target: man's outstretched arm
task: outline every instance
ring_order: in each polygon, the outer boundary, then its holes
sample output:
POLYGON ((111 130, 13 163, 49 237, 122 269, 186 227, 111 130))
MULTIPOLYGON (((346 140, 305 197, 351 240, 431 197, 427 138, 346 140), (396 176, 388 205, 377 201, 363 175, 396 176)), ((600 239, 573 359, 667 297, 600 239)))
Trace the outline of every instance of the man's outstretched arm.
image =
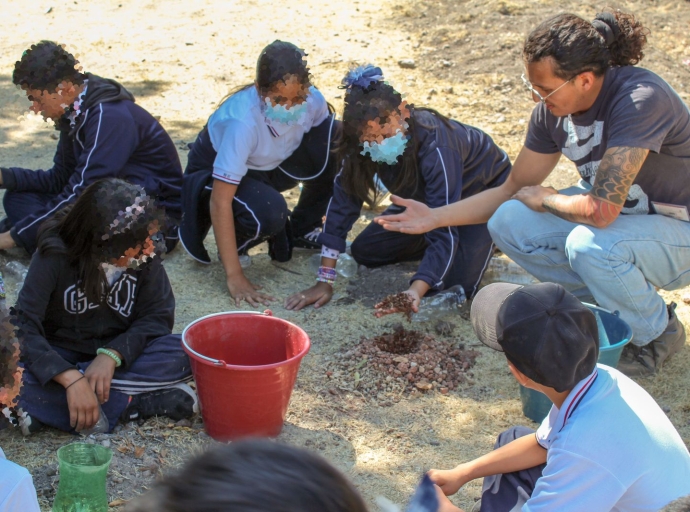
POLYGON ((547 154, 537 153, 523 146, 507 179, 502 185, 484 190, 472 196, 438 208, 431 208, 417 201, 393 196, 391 200, 395 204, 406 207, 405 211, 399 214, 378 216, 373 220, 388 230, 411 234, 422 234, 441 227, 479 224, 487 222, 500 205, 507 201, 523 188, 542 183, 555 167, 560 157, 560 153, 547 154))

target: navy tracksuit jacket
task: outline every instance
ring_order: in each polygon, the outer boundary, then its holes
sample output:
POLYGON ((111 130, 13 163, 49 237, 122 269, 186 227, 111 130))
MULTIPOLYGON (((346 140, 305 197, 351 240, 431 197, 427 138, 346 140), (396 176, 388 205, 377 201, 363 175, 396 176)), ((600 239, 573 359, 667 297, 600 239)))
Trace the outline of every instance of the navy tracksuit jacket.
POLYGON ((177 225, 181 216, 182 169, 176 149, 168 134, 154 117, 134 102, 134 98, 125 88, 115 81, 88 74, 87 89, 76 124, 71 128, 66 115, 58 123, 60 136, 52 168, 46 171, 17 168, 1 168, 3 185, 8 192, 5 202, 11 223, 11 235, 17 244, 32 253, 35 248, 38 229, 41 223, 61 208, 74 202, 87 186, 102 178, 115 177, 140 185, 163 206, 173 225, 177 225), (22 219, 12 215, 11 198, 17 193, 38 193, 42 203, 29 208, 31 213, 22 219))
MULTIPOLYGON (((496 145, 488 135, 479 129, 451 120, 450 127, 428 110, 415 110, 413 127, 418 143, 417 163, 419 175, 416 190, 393 190, 401 165, 379 164, 378 176, 387 189, 402 197, 414 199, 434 208, 453 203, 503 183, 511 170, 511 164, 506 153, 496 145)), ((385 231, 382 227, 373 223, 353 241, 352 255, 361 265, 374 266, 421 258, 421 263, 411 281, 422 280, 429 284, 434 291, 460 283, 469 297, 473 297, 493 248, 486 225, 439 228, 423 235, 407 235, 385 231)), ((319 235, 318 242, 330 248, 345 252, 347 234, 359 216, 363 201, 346 193, 341 186, 341 175, 337 174, 333 196, 328 208, 323 232, 319 235)), ((383 214, 400 213, 401 209, 393 205, 383 214)))

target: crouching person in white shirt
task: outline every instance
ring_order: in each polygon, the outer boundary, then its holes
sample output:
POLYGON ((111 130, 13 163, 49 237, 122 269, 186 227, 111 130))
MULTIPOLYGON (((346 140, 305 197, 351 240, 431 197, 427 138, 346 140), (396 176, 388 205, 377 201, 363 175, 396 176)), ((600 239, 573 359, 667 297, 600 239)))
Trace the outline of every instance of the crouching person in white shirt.
POLYGON ((690 454, 675 428, 651 396, 637 384, 613 368, 596 364, 599 350, 597 324, 593 313, 560 285, 545 283, 527 286, 498 283, 482 288, 472 303, 471 316, 473 327, 480 341, 494 349, 504 352, 511 372, 521 385, 545 393, 554 404, 536 433, 524 427, 514 427, 500 435, 493 452, 449 470, 430 470, 429 475, 438 486, 442 504, 439 512, 459 511, 446 497, 474 478, 484 477, 482 499, 473 508, 482 512, 535 511, 611 511, 630 512, 657 511, 677 498, 690 494, 690 454))

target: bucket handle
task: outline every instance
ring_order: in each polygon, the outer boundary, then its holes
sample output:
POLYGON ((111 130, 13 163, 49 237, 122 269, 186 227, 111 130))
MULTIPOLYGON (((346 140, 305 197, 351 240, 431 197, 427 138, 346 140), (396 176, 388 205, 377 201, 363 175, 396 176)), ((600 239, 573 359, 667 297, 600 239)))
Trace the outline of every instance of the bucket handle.
POLYGON ((216 313, 204 316, 196 320, 185 328, 182 334, 182 343, 186 349, 200 359, 210 362, 216 366, 223 367, 228 364, 224 361, 210 358, 199 353, 192 349, 187 343, 184 335, 189 327, 202 320, 219 315, 242 314, 260 315, 272 317, 274 313, 269 309, 267 309, 263 312, 249 311, 235 311, 216 313))

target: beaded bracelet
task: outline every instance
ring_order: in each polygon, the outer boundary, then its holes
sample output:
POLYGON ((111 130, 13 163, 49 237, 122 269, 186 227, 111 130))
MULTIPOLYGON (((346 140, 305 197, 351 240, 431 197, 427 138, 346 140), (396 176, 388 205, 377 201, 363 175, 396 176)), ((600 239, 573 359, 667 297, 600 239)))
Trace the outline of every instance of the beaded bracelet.
POLYGON ((122 363, 122 360, 113 352, 105 348, 98 348, 97 350, 97 354, 102 354, 106 355, 110 357, 115 361, 116 365, 116 367, 120 367, 122 363))
POLYGON ((337 275, 335 269, 328 267, 320 266, 318 272, 316 280, 319 282, 322 282, 330 284, 334 284, 337 275))

